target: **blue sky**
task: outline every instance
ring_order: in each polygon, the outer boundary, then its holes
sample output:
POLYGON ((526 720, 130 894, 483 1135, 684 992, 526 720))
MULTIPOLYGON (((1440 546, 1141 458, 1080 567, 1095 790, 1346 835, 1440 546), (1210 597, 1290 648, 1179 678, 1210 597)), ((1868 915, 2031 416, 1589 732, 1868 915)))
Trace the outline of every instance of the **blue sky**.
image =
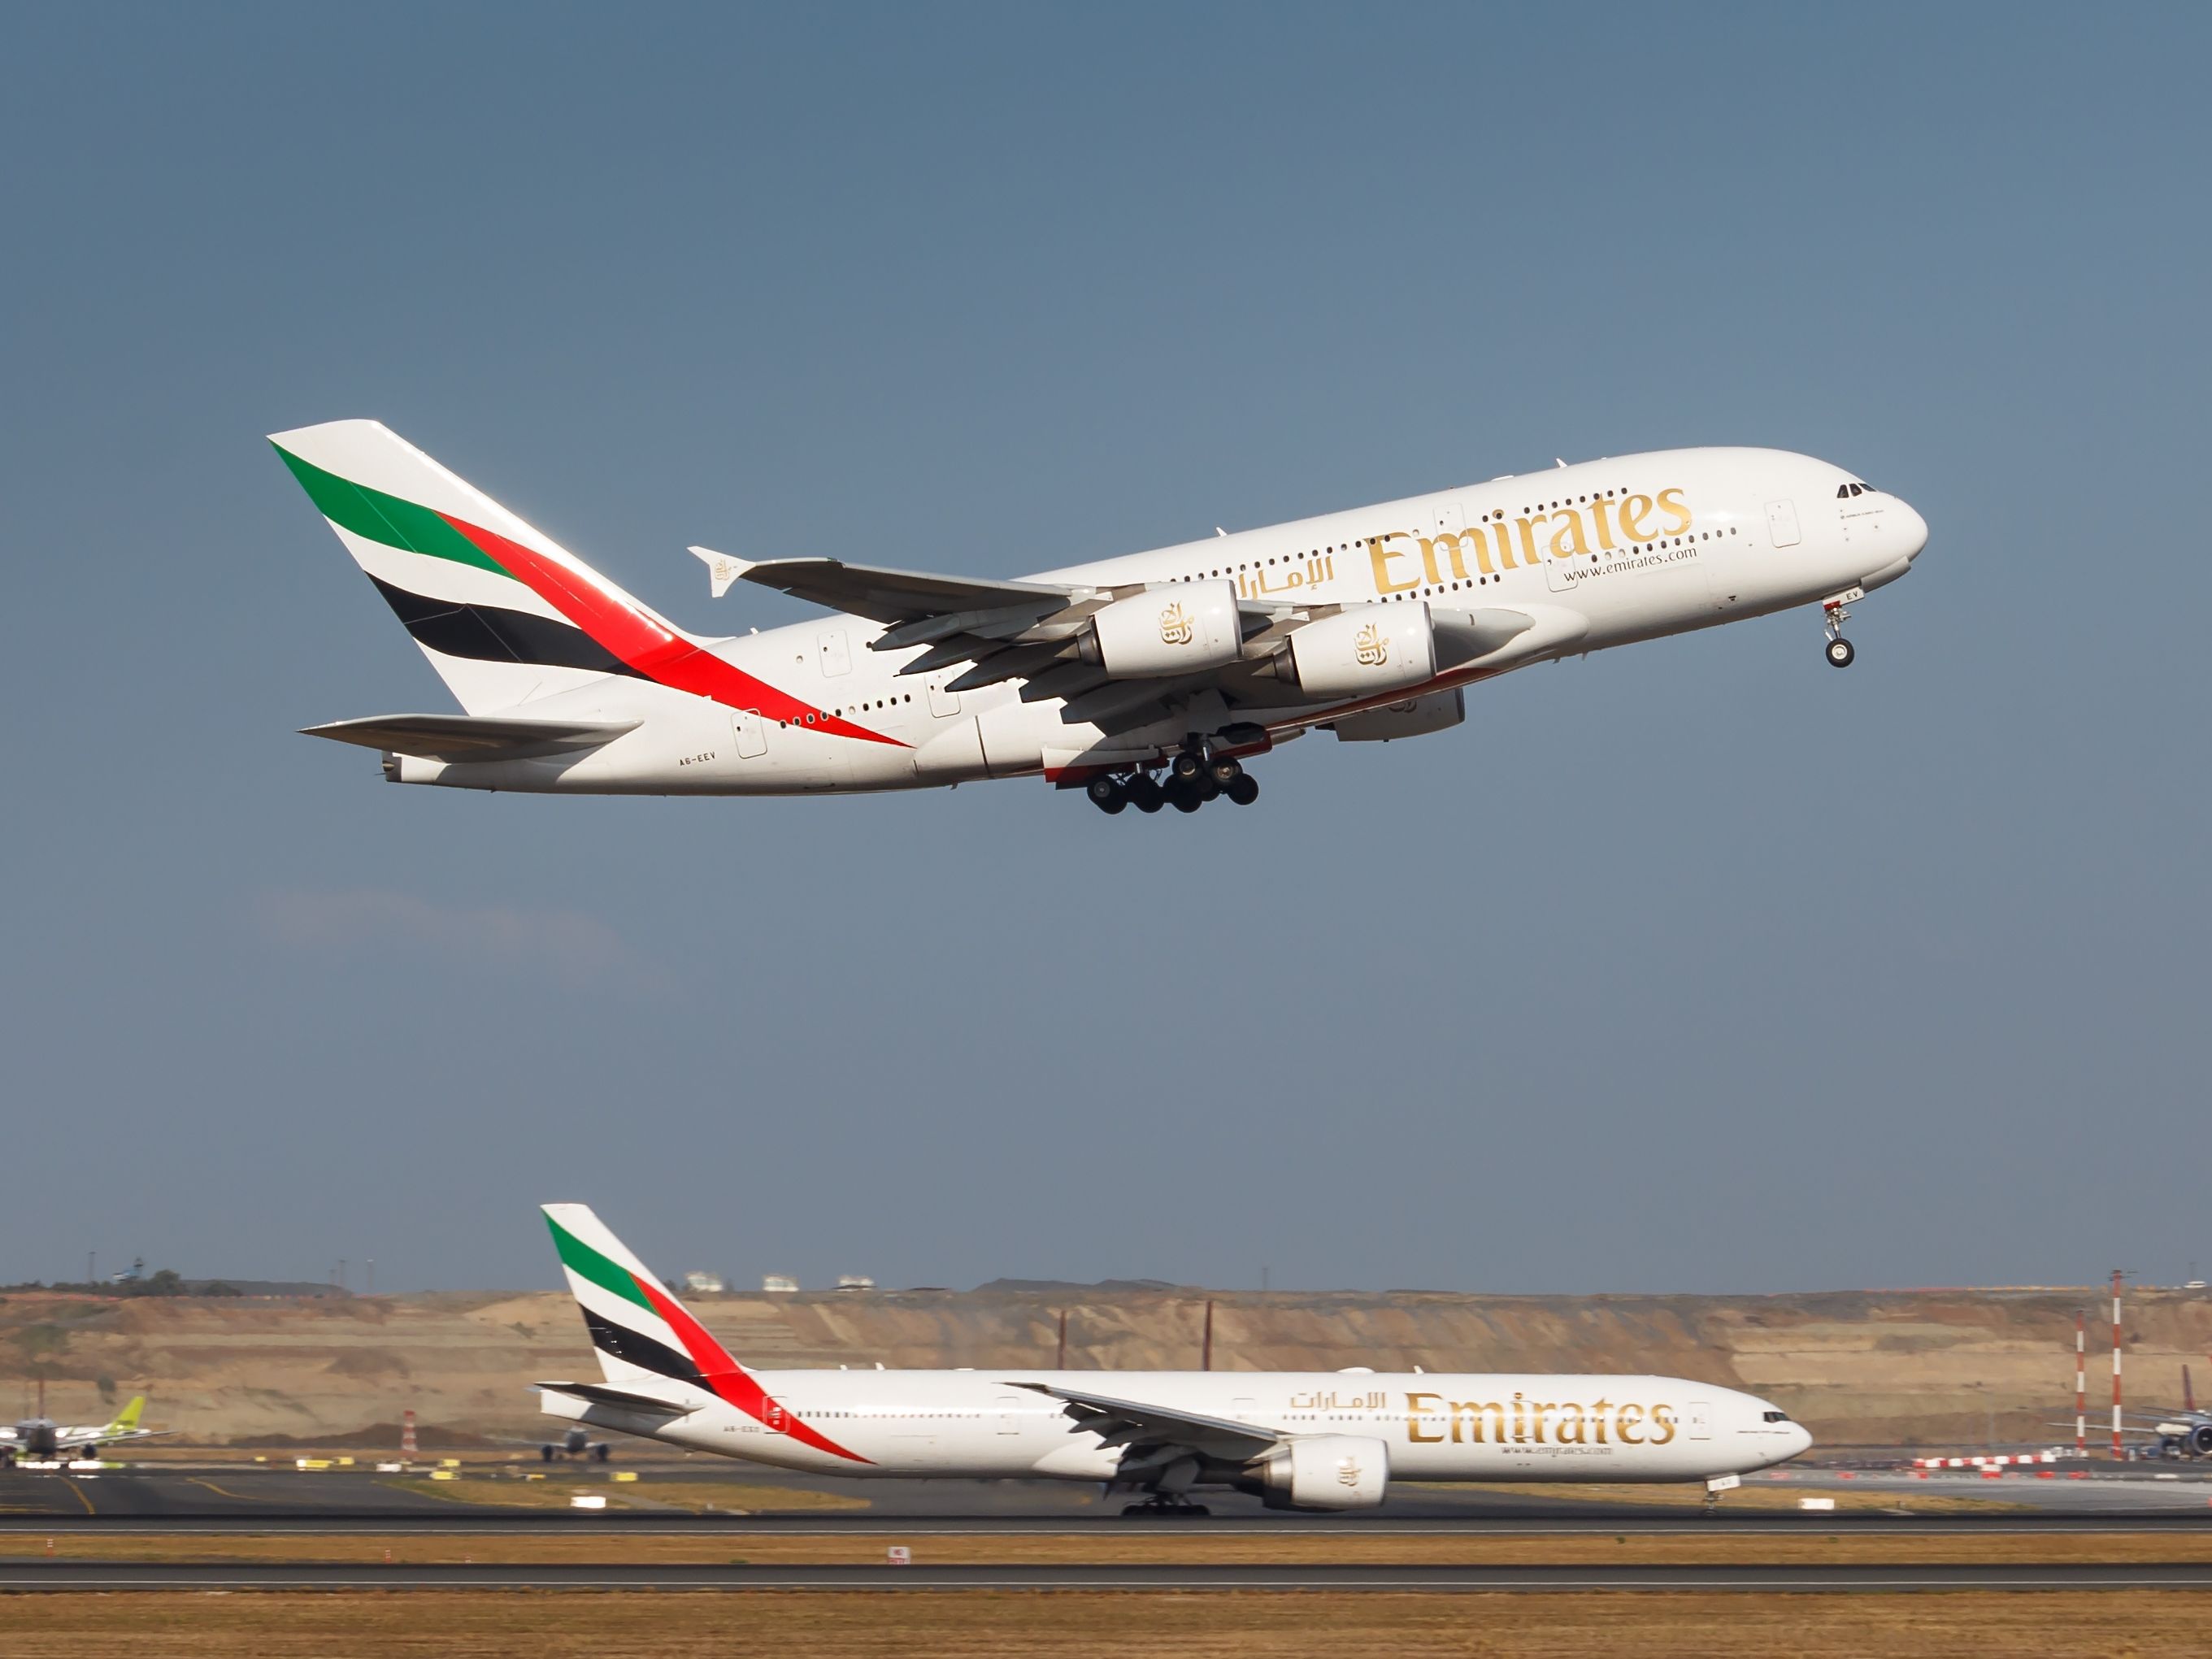
POLYGON ((2202 9, 2008 8, 18 8, 0 26, 20 82, 0 112, 9 226, 0 460, 15 599, 0 950, 12 1188, 0 1277, 74 1275, 89 1249, 202 1273, 309 1278, 374 1256, 382 1287, 552 1283, 535 1201, 586 1199, 654 1262, 904 1283, 1135 1274, 1223 1285, 1672 1291, 2175 1277, 2212 1261, 2203 1213, 2205 561, 2193 528, 2207 438, 2202 9), (836 802, 549 801, 387 788, 370 757, 292 735, 318 720, 448 706, 433 676, 260 441, 286 426, 376 416, 690 626, 736 631, 807 614, 771 594, 709 601, 686 543, 1006 575, 1590 456, 1718 441, 1817 453, 1906 496, 1933 526, 1920 568, 1859 609, 1850 673, 1823 665, 1816 618, 1796 614, 1527 672, 1482 690, 1461 730, 1388 748, 1304 740, 1267 762, 1256 810, 1109 819, 1034 783, 836 802))

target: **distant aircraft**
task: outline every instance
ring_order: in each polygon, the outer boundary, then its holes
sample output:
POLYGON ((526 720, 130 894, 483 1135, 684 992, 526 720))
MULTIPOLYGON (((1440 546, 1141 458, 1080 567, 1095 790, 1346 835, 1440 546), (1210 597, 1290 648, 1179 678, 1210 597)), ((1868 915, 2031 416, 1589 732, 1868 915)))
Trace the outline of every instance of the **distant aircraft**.
POLYGON ((611 1444, 606 1441, 592 1439, 586 1429, 579 1424, 568 1428, 557 1441, 543 1443, 540 1447, 542 1462, 551 1462, 556 1455, 563 1457, 587 1457, 604 1462, 611 1458, 611 1444))
POLYGON ((137 1395, 108 1423, 98 1425, 61 1425, 42 1413, 0 1429, 0 1466, 11 1466, 19 1462, 54 1460, 85 1455, 107 1444, 151 1438, 173 1431, 149 1431, 137 1426, 146 1398, 137 1395))
POLYGON ((1334 1372, 1075 1372, 1013 1369, 750 1371, 732 1358, 585 1205, 552 1204, 543 1210, 602 1369, 603 1380, 536 1383, 545 1413, 677 1446, 810 1473, 863 1477, 1026 1478, 1097 1483, 1143 1496, 1125 1514, 1203 1514, 1188 1495, 1206 1489, 1240 1491, 1280 1510, 1355 1510, 1383 1503, 1390 1481, 1706 1482, 1710 1493, 1806 1450, 1811 1437, 1768 1401, 1721 1386, 1656 1376, 1382 1374, 1358 1365, 1334 1372))
MULTIPOLYGON (((834 615, 740 637, 684 632, 377 422, 349 419, 273 434, 279 454, 466 712, 396 714, 315 726, 309 734, 380 750, 388 781, 518 793, 769 795, 894 790, 1022 775, 1083 791, 1105 812, 1254 801, 1259 789, 1245 763, 1317 727, 1345 741, 1407 739, 1462 724, 1467 686, 1527 666, 1804 605, 1822 608, 1827 662, 1848 667, 1856 653, 1841 631, 1850 603, 1907 574, 1929 532, 1912 507, 1828 462, 1766 448, 1686 448, 1589 462, 1010 580, 936 574, 813 556, 755 562, 696 547, 717 596, 740 579, 821 605, 834 615)), ((978 533, 1024 551, 1089 538, 1054 523, 1001 523, 986 511, 978 533)), ((823 543, 896 556, 897 526, 823 529, 823 543)))
POLYGON ((2123 1425, 2124 1434, 2153 1437, 2158 1442, 2154 1450, 2147 1450, 2144 1455, 2167 1458, 2179 1457, 2198 1458, 2212 1455, 2212 1411, 2199 1410, 2195 1401, 2189 1366, 2182 1366, 2183 1404, 2178 1411, 2157 1413, 2149 1422, 2123 1425))

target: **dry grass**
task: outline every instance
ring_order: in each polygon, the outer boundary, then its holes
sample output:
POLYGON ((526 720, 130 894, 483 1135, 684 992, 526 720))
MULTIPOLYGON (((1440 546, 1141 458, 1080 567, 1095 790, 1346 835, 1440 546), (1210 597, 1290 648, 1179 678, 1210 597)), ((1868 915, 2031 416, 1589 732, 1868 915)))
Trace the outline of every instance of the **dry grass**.
POLYGON ((23 1596, 9 1602, 0 1633, 0 1659, 194 1659, 250 1652, 258 1659, 319 1659, 338 1654, 435 1655, 444 1659, 668 1659, 704 1652, 773 1653, 780 1659, 1103 1659, 1138 1652, 1171 1652, 1184 1659, 1329 1654, 1332 1659, 1404 1659, 1409 1652, 1462 1659, 1558 1659, 1567 1655, 1623 1654, 1646 1659, 1863 1659, 1869 1653, 1916 1659, 2002 1654, 2024 1659, 2149 1659, 2204 1653, 2205 1598, 2176 1592, 1959 1593, 1893 1595, 1597 1593, 1578 1595, 908 1593, 444 1592, 23 1596))
POLYGON ((1891 1565, 2212 1562, 2212 1534, 1957 1534, 1853 1535, 1810 1528, 1783 1534, 1304 1535, 1287 1532, 1243 1536, 1155 1531, 912 1536, 889 1526, 865 1535, 799 1536, 719 1529, 691 1535, 572 1533, 504 1534, 0 1534, 0 1560, 52 1556, 59 1560, 442 1564, 881 1565, 889 1545, 907 1544, 924 1565, 1277 1565, 1306 1563, 1414 1565, 1891 1565))

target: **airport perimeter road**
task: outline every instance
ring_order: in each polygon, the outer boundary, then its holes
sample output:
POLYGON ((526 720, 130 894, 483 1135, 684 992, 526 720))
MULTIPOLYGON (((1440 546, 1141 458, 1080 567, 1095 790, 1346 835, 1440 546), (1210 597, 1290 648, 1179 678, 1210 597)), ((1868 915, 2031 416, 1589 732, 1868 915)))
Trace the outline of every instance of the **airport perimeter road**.
POLYGON ((1596 1590, 1884 1593, 1912 1590, 2212 1589, 2212 1564, 1934 1565, 1516 1567, 1346 1565, 1013 1565, 938 1566, 536 1565, 489 1566, 438 1565, 153 1564, 40 1562, 0 1565, 0 1593, 140 1590, 357 1589, 549 1589, 991 1591, 1019 1590, 1230 1590, 1530 1593, 1596 1590))

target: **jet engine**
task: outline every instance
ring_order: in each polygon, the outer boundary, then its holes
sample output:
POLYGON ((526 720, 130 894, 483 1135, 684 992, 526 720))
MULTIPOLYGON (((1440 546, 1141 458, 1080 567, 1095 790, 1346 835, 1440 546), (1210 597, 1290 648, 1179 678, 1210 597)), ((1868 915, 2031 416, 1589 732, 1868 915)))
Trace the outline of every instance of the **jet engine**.
POLYGON ((1152 588, 1106 605, 1093 615, 1077 642, 1083 660, 1104 667, 1115 678, 1152 678, 1204 672, 1237 662, 1242 651, 1243 632, 1234 584, 1224 580, 1152 588))
POLYGON ((2212 1455, 2212 1423, 2161 1423, 2155 1425, 2159 1433, 2170 1441, 2183 1453, 2193 1456, 2212 1455))
POLYGON ((1340 1435, 1320 1435, 1294 1438, 1276 1448, 1253 1468, 1262 1486, 1262 1500, 1268 1507, 1337 1510, 1375 1507, 1385 1499, 1389 1473, 1389 1457, 1387 1443, 1379 1438, 1340 1435))
POLYGON ((1352 697, 1383 693, 1417 684, 1432 678, 1436 670, 1436 635, 1428 605, 1419 603, 1354 605, 1299 628, 1289 635, 1287 648, 1272 662, 1275 677, 1314 696, 1352 697))

